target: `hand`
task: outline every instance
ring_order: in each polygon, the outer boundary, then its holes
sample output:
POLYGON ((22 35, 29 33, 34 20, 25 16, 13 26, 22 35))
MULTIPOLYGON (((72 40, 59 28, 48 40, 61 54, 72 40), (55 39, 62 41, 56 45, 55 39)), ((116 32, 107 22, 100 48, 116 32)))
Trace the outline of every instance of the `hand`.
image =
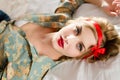
POLYGON ((115 5, 115 10, 118 15, 120 15, 120 0, 114 0, 112 3, 112 5, 115 5))
POLYGON ((119 16, 120 14, 120 0, 104 0, 102 3, 101 7, 104 12, 111 16, 119 16))

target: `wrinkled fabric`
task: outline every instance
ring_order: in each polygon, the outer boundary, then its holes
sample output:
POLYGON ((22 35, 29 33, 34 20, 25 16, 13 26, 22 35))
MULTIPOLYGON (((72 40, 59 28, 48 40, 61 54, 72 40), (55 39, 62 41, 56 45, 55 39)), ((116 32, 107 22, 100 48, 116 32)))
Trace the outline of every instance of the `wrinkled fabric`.
POLYGON ((0 58, 0 63, 3 63, 0 66, 4 66, 5 63, 7 63, 7 65, 4 69, 2 73, 1 72, 0 77, 1 75, 3 80, 7 79, 10 80, 34 80, 32 79, 40 80, 47 70, 53 66, 57 64, 49 58, 44 56, 39 56, 34 47, 30 45, 26 38, 26 36, 24 32, 20 29, 17 27, 13 26, 13 25, 8 23, 8 22, 3 21, 2 23, 1 21, 0 28, 0 55, 2 54, 3 57, 2 60, 0 58), (4 60, 4 64, 3 62, 4 60))

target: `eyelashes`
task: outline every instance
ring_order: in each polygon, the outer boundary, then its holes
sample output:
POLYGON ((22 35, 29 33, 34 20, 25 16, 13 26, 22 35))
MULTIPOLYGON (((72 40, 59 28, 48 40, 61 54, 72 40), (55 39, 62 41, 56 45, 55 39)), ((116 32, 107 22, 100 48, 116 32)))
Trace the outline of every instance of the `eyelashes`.
MULTIPOLYGON (((80 35, 82 31, 82 27, 80 26, 76 26, 75 33, 76 36, 80 35)), ((83 44, 82 43, 78 43, 77 46, 78 50, 81 51, 83 50, 83 44)))
POLYGON ((79 51, 82 51, 83 47, 84 46, 80 43, 79 42, 78 47, 79 51))
POLYGON ((79 35, 81 33, 82 29, 82 27, 78 26, 76 26, 75 33, 77 35, 79 35))

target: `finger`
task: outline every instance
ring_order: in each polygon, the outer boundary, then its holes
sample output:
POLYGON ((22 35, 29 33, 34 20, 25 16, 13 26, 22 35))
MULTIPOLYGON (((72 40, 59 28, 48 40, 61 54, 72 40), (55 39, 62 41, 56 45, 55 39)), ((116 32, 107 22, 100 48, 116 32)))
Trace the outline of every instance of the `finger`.
POLYGON ((116 12, 118 15, 119 17, 120 13, 120 10, 116 10, 116 12))
POLYGON ((117 16, 119 15, 115 12, 112 12, 108 11, 110 12, 106 11, 104 12, 110 16, 117 16))
POLYGON ((113 16, 118 16, 118 13, 116 12, 110 12, 110 15, 113 16))
POLYGON ((114 0, 112 3, 112 5, 116 5, 120 4, 120 0, 114 0))
POLYGON ((113 1, 112 4, 120 4, 120 1, 113 1))
POLYGON ((114 8, 115 12, 116 10, 120 10, 120 4, 116 4, 116 7, 114 8))
POLYGON ((120 4, 115 5, 120 8, 120 4))

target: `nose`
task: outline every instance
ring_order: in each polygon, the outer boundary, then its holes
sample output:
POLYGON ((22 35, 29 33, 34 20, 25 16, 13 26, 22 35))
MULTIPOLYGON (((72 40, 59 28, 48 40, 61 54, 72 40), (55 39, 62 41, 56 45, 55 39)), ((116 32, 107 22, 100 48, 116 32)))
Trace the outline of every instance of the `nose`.
POLYGON ((80 40, 77 36, 73 35, 67 35, 65 39, 65 41, 68 45, 69 41, 70 43, 74 43, 80 40))
POLYGON ((73 35, 69 35, 65 38, 68 39, 75 39, 75 36, 73 35))

